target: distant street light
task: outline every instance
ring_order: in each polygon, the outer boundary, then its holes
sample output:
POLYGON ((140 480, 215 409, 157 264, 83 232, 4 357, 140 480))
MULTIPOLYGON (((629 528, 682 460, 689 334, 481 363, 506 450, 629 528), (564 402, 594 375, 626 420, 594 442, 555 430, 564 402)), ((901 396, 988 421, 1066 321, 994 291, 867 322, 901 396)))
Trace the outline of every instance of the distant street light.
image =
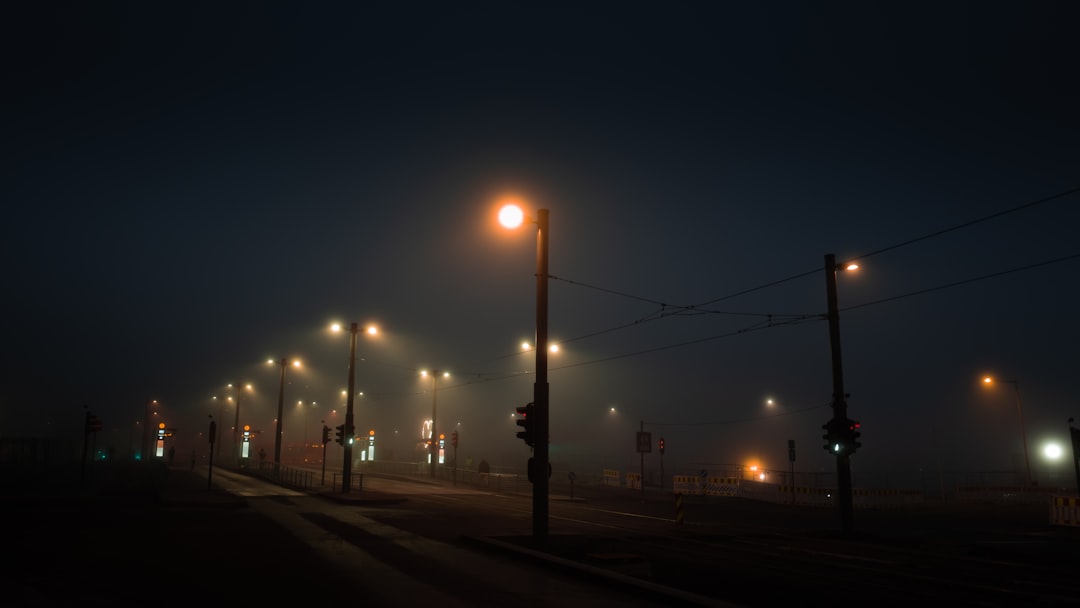
POLYGON ((432 413, 430 461, 430 474, 434 479, 435 475, 438 453, 438 442, 439 436, 437 430, 437 380, 440 375, 444 377, 449 377, 449 372, 442 371, 435 369, 430 374, 426 371, 421 371, 421 376, 426 377, 430 375, 432 379, 432 413))
MULTIPOLYGON (((234 456, 236 460, 236 464, 240 463, 242 457, 241 453, 240 428, 239 422, 240 418, 240 409, 241 395, 244 389, 251 390, 252 388, 251 384, 236 386, 235 409, 235 420, 233 430, 233 446, 234 456)), ((227 386, 232 387, 232 383, 227 386)))
POLYGON ((992 386, 995 381, 1013 385, 1015 394, 1020 431, 1024 453, 1026 476, 1025 485, 1031 486, 1033 480, 1031 473, 1030 463, 1026 438, 1026 432, 1024 426, 1022 402, 1021 394, 1018 380, 996 380, 990 376, 986 376, 982 379, 984 386, 992 386))
MULTIPOLYGON (((280 368, 279 395, 277 412, 275 436, 274 461, 274 465, 280 465, 282 434, 284 394, 286 374, 286 369, 289 364, 288 359, 282 358, 276 362, 272 359, 267 362, 271 364, 277 363, 280 368)), ((300 362, 294 359, 291 364, 298 369, 300 366, 300 362)))
MULTIPOLYGON (((538 209, 535 222, 537 226, 536 305, 536 362, 533 403, 535 421, 530 422, 535 434, 533 465, 533 540, 538 549, 546 545, 548 536, 549 434, 548 337, 548 265, 549 209, 538 209)), ((518 205, 508 204, 499 211, 499 221, 503 226, 511 229, 520 226, 525 220, 524 212, 518 205)))
MULTIPOLYGON (((348 493, 351 488, 352 454, 353 440, 355 436, 354 418, 355 368, 357 344, 359 329, 358 323, 354 322, 350 324, 350 331, 347 400, 343 442, 343 472, 342 493, 348 493)), ((379 331, 373 326, 369 326, 366 330, 369 335, 374 335, 379 331)), ((340 324, 334 323, 331 327, 331 331, 338 332, 342 329, 340 324)))

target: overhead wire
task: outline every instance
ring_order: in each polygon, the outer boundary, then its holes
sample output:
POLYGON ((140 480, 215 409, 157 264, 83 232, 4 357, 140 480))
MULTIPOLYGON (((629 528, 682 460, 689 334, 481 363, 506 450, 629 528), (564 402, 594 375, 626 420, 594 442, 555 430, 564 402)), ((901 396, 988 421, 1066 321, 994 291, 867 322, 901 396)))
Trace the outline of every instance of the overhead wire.
MULTIPOLYGON (((815 274, 824 270, 819 267, 693 305, 674 305, 661 301, 584 283, 552 275, 547 275, 552 279, 639 301, 657 304, 661 308, 633 321, 561 341, 566 343, 598 336, 663 318, 693 314, 724 314, 746 316, 765 316, 768 320, 766 324, 756 324, 730 332, 568 365, 550 369, 555 370, 584 366, 707 342, 770 328, 826 318, 825 314, 805 314, 799 315, 768 313, 738 313, 706 310, 702 307, 779 285, 815 274), (667 313, 669 308, 680 312, 667 313)), ((852 260, 864 259, 946 234, 1069 196, 1080 191, 1079 186, 952 226, 932 232, 850 258, 852 260)), ((850 310, 883 303, 958 286, 1077 258, 1080 253, 1062 257, 904 294, 847 307, 842 310, 850 310)), ((514 376, 492 377, 492 379, 501 379, 514 376)), ((499 358, 516 355, 521 353, 512 353, 499 358)))

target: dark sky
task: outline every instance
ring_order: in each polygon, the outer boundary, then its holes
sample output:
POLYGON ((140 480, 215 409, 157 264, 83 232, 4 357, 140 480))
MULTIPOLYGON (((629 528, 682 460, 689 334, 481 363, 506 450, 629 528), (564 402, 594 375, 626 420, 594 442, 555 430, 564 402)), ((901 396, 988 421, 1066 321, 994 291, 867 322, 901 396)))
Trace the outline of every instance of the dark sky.
POLYGON ((348 339, 325 332, 330 321, 378 323, 381 337, 360 339, 358 427, 373 428, 405 458, 432 406, 431 384, 417 370, 433 366, 453 373, 437 387, 440 430, 461 429, 462 457, 519 467, 528 455, 510 415, 531 398, 534 360, 517 349, 535 330, 535 227, 509 233, 494 226, 496 203, 506 193, 550 212, 550 333, 564 349, 551 357, 552 462, 579 471, 637 467, 632 434, 641 426, 666 439, 668 472, 756 460, 770 468, 787 470, 787 439, 797 440, 799 470, 833 470, 820 439, 832 393, 823 258, 860 258, 860 271, 839 274, 840 323, 849 414, 862 422, 863 447, 852 462, 855 472, 1014 469, 1022 462, 1021 411, 1033 469, 1051 471, 1040 452, 1048 440, 1067 441, 1068 417, 1080 415, 1077 369, 1080 172, 1077 10, 1072 3, 385 3, 95 3, 40 3, 4 10, 4 239, 6 265, 0 435, 74 437, 86 407, 106 422, 99 440, 124 452, 150 398, 184 438, 198 437, 229 382, 252 382, 255 392, 242 398, 243 418, 271 444, 279 375, 267 358, 298 357, 305 367, 287 376, 285 438, 317 437, 320 421, 340 418, 348 361, 348 339), (985 373, 1020 382, 987 389, 978 382, 985 373))

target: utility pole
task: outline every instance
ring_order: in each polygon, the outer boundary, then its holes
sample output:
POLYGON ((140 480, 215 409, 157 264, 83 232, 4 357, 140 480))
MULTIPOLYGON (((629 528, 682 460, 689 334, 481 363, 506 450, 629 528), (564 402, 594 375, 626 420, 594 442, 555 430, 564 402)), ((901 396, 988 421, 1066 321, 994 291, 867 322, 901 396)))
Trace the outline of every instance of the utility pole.
POLYGON ((354 434, 354 404, 355 382, 355 366, 358 332, 358 323, 352 322, 350 329, 350 348, 347 405, 342 442, 344 454, 342 492, 349 493, 351 486, 352 456, 352 447, 354 434))
MULTIPOLYGON (((834 425, 847 424, 847 415, 846 394, 844 390, 840 338, 837 290, 837 267, 834 254, 826 254, 824 262, 826 279, 833 390, 833 399, 832 404, 834 425)), ((836 452, 837 474, 837 500, 841 522, 841 531, 845 536, 853 531, 853 507, 850 457, 848 449, 843 449, 836 452)))
POLYGON ((240 429, 239 423, 240 417, 240 401, 243 387, 242 383, 237 385, 236 392, 235 414, 233 430, 233 448, 235 463, 233 464, 239 465, 241 458, 240 429))
POLYGON ((280 368, 279 394, 275 435, 275 444, 274 457, 275 473, 277 473, 276 467, 281 463, 282 426, 285 380, 287 358, 281 358, 279 362, 280 368))
POLYGON ((549 486, 549 396, 548 373, 548 275, 549 209, 539 209, 537 217, 538 233, 537 237, 536 308, 536 353, 534 393, 536 428, 534 451, 533 520, 533 540, 538 549, 547 545, 549 510, 548 498, 549 486))

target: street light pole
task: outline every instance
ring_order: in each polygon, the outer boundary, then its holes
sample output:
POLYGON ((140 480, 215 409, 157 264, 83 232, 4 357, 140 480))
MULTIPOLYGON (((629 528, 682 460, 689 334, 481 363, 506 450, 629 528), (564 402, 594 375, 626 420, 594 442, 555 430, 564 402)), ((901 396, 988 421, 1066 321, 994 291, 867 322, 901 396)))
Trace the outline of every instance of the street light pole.
POLYGON ((436 369, 432 371, 433 392, 432 393, 432 417, 430 459, 430 475, 433 479, 436 474, 436 468, 438 452, 437 415, 437 379, 440 371, 436 369))
POLYGON ((235 416, 233 430, 233 450, 236 465, 239 465, 241 458, 239 434, 240 406, 240 401, 242 390, 242 384, 237 384, 236 391, 235 416))
MULTIPOLYGON (((827 293, 829 332, 830 340, 833 392, 833 420, 846 425, 847 415, 846 394, 844 390, 840 338, 837 287, 837 267, 834 254, 826 254, 824 258, 827 293)), ((850 460, 848 450, 838 450, 836 455, 837 469, 837 494, 841 523, 842 534, 850 534, 853 528, 853 504, 850 460)))
POLYGON ((536 351, 534 395, 533 399, 536 430, 534 449, 533 492, 533 543, 539 548, 546 545, 548 534, 549 444, 548 328, 548 269, 549 209, 538 209, 537 221, 536 324, 536 351))
POLYGON ((280 465, 281 446, 282 438, 282 428, 284 393, 285 381, 287 361, 284 357, 279 360, 280 369, 279 396, 278 402, 275 437, 274 460, 274 465, 280 465))
POLYGON ((352 322, 350 328, 350 344, 348 390, 345 422, 344 426, 343 447, 344 456, 342 489, 343 493, 349 493, 351 486, 352 454, 352 448, 354 433, 355 362, 358 337, 358 323, 352 322))
POLYGON ((1014 387, 1021 435, 1024 454, 1026 473, 1026 486, 1032 485, 1032 478, 1026 438, 1026 433, 1024 425, 1021 394, 1018 380, 1004 380, 1002 382, 1011 383, 1014 387))

